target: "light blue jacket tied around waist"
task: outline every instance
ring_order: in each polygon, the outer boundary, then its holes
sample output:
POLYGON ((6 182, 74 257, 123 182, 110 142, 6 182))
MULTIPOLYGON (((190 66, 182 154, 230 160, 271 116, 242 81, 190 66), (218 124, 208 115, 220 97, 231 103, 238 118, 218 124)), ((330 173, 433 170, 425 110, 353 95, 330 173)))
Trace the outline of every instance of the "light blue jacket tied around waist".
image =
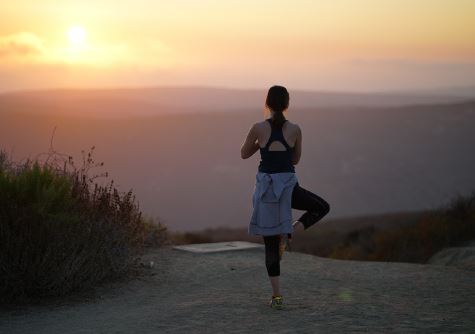
POLYGON ((256 181, 254 193, 252 198, 253 210, 251 219, 248 230, 249 235, 260 235, 264 236, 282 234, 293 233, 291 201, 293 189, 298 180, 296 174, 291 172, 275 173, 270 174, 268 173, 258 172, 256 176, 256 181))

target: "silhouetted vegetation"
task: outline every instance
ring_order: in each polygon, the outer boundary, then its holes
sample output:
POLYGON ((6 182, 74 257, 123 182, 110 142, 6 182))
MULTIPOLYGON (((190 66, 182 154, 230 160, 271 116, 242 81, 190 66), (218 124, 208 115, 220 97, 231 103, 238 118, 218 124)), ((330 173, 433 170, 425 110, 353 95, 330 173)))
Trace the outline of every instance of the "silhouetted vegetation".
POLYGON ((104 280, 120 277, 129 272, 146 246, 157 246, 166 241, 166 227, 143 217, 132 191, 121 193, 114 185, 113 180, 105 185, 99 185, 95 179, 108 173, 91 175, 92 171, 104 163, 94 163, 92 155, 94 147, 86 155, 83 151, 82 166, 76 167, 72 157, 50 150, 43 161, 39 158, 18 163, 9 158, 5 152, 0 151, 0 298, 4 301, 19 301, 48 296, 61 296, 77 290, 87 289, 104 280))
POLYGON ((338 259, 409 262, 426 263, 431 256, 444 248, 463 245, 467 242, 475 239, 475 191, 470 195, 457 197, 445 208, 428 212, 422 216, 413 224, 382 229, 371 227, 359 229, 352 231, 341 244, 336 247, 329 256, 338 259))
MULTIPOLYGON (((300 232, 295 234, 292 242, 292 250, 324 257, 329 257, 337 259, 426 263, 431 256, 446 247, 460 246, 469 241, 475 240, 475 192, 467 196, 459 196, 445 207, 437 210, 405 213, 394 213, 363 217, 335 219, 325 219, 307 231, 300 232)), ((247 228, 206 228, 201 231, 171 234, 171 241, 177 244, 213 242, 240 240, 262 243, 262 238, 248 235, 247 228)))

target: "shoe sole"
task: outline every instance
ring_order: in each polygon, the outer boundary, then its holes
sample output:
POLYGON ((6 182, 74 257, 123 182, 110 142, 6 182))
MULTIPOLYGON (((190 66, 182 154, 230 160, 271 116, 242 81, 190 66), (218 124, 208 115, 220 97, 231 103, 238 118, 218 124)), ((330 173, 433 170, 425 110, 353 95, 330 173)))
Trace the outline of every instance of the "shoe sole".
POLYGON ((283 309, 283 305, 274 305, 270 304, 270 307, 273 309, 279 310, 283 309))

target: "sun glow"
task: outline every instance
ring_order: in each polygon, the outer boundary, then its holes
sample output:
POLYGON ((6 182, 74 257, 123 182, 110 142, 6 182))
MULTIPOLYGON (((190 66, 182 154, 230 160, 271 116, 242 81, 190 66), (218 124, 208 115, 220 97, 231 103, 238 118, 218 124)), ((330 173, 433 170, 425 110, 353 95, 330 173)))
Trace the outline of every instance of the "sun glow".
POLYGON ((87 37, 86 29, 82 26, 78 25, 74 25, 69 27, 66 33, 67 38, 69 42, 69 46, 61 51, 58 57, 59 58, 71 64, 86 63, 92 63, 96 62, 97 55, 93 54, 91 46, 88 42, 87 37))
POLYGON ((133 80, 139 85, 171 84, 224 86, 254 88, 266 86, 270 82, 284 80, 294 88, 333 90, 407 90, 411 87, 473 86, 475 75, 475 19, 475 0, 423 0, 419 1, 397 0, 376 1, 372 0, 311 1, 307 0, 279 0, 275 6, 268 6, 269 1, 215 0, 151 1, 123 0, 120 7, 115 1, 0 0, 0 88, 66 85, 63 80, 96 86, 99 79, 119 85, 129 85, 133 80), (183 11, 184 4, 192 10, 183 11))
POLYGON ((73 26, 71 27, 70 27, 67 33, 68 38, 71 45, 71 46, 78 47, 82 46, 86 43, 86 39, 87 35, 86 36, 86 31, 83 27, 79 26, 73 26))

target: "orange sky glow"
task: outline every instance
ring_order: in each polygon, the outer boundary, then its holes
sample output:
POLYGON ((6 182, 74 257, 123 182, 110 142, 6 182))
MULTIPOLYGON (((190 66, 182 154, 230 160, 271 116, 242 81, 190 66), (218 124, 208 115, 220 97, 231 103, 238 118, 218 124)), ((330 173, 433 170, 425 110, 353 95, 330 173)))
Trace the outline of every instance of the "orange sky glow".
POLYGON ((350 0, 328 1, 303 0, 219 1, 205 0, 149 1, 143 0, 101 1, 5 0, 0 3, 0 91, 27 89, 66 87, 94 88, 99 87, 126 87, 160 85, 192 85, 259 88, 278 83, 301 89, 367 91, 475 85, 475 0, 350 0))

